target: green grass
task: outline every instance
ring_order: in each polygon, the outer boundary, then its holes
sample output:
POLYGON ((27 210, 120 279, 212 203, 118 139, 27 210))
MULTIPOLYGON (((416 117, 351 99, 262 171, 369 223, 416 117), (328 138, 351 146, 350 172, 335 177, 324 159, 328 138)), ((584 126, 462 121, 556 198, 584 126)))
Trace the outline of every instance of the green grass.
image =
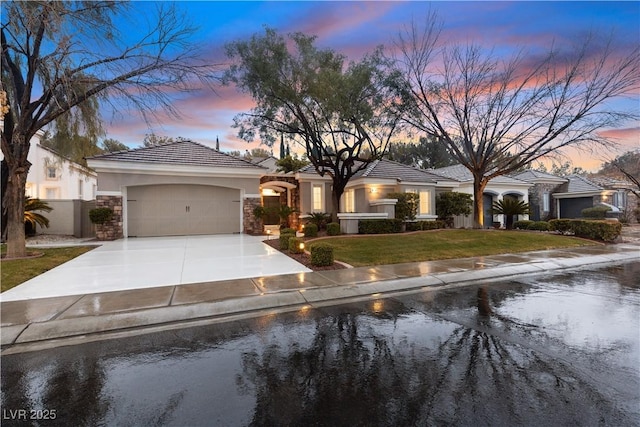
POLYGON ((321 240, 334 247, 334 259, 356 266, 365 266, 436 260, 543 250, 593 245, 593 242, 571 237, 550 234, 513 231, 469 230, 439 230, 407 234, 372 236, 338 237, 321 240))
MULTIPOLYGON (((25 259, 11 260, 2 260, 0 265, 1 273, 1 282, 0 291, 3 292, 12 288, 51 269, 95 248, 95 246, 82 246, 78 247, 56 248, 47 248, 29 249, 29 252, 36 252, 45 254, 41 257, 25 259)), ((7 251, 4 244, 1 249, 3 254, 7 251)))

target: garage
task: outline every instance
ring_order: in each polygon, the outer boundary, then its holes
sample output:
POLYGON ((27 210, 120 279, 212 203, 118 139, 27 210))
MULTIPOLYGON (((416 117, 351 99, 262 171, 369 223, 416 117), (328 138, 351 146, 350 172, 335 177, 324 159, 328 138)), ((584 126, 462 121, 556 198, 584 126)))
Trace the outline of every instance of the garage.
POLYGON ((127 212, 128 236, 144 237, 182 235, 196 235, 237 233, 241 231, 240 210, 240 191, 236 189, 203 185, 169 184, 128 187, 127 195, 127 212))

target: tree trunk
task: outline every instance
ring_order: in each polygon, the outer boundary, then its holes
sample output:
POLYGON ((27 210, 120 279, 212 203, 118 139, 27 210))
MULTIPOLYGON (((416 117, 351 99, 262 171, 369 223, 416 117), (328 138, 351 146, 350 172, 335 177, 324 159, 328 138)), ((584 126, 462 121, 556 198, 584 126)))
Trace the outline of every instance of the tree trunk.
POLYGON ((482 178, 474 177, 474 195, 473 205, 474 227, 476 229, 480 229, 484 228, 484 207, 483 198, 484 190, 487 184, 482 178))
POLYGON ((337 215, 340 211, 340 201, 341 197, 344 192, 345 185, 341 183, 337 183, 334 179, 332 189, 332 210, 331 214, 332 222, 339 222, 337 215))
POLYGON ((7 258, 25 257, 26 255, 24 217, 25 187, 28 168, 9 165, 9 176, 6 189, 6 193, 3 196, 3 203, 7 210, 7 258))

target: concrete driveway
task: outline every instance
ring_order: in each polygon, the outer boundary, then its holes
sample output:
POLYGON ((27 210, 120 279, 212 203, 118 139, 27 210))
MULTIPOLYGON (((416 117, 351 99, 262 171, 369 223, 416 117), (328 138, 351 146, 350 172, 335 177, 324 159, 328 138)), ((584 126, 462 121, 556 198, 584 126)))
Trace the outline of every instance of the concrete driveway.
POLYGON ((1 301, 9 301, 157 287, 162 286, 304 272, 311 271, 304 266, 262 242, 263 237, 240 235, 187 236, 121 239, 113 242, 106 242, 101 246, 1 294, 1 301))

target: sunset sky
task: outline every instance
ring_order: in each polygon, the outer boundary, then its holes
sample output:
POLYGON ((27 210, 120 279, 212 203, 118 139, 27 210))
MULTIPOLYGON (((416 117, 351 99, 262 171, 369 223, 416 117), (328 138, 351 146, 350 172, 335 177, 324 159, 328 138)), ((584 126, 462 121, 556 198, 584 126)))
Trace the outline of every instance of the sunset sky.
MULTIPOLYGON (((622 47, 640 43, 640 2, 347 2, 222 2, 200 1, 178 3, 190 20, 200 29, 194 39, 202 48, 209 60, 224 67, 225 59, 223 48, 226 43, 262 32, 265 25, 286 33, 298 31, 317 36, 318 46, 331 48, 355 59, 379 45, 391 46, 394 38, 411 20, 425 15, 430 6, 437 11, 444 24, 443 36, 448 42, 479 43, 502 55, 507 55, 517 50, 548 46, 552 42, 560 46, 567 46, 591 31, 613 34, 622 47)), ((238 139, 231 119, 238 113, 250 110, 253 104, 251 98, 239 93, 232 87, 218 87, 214 93, 206 89, 182 96, 174 103, 183 116, 179 119, 164 117, 161 124, 154 124, 152 131, 159 135, 188 138, 213 146, 217 136, 223 150, 243 150, 257 147, 258 143, 249 144, 238 139)), ((634 122, 622 129, 608 130, 608 136, 619 138, 620 148, 612 153, 568 153, 573 163, 589 170, 596 170, 604 160, 640 146, 640 123, 634 122)), ((122 111, 117 116, 105 115, 107 137, 117 139, 131 147, 139 146, 145 134, 152 132, 135 112, 122 111)), ((133 4, 133 12, 145 15, 156 6, 153 2, 138 2, 133 4)), ((636 94, 621 102, 638 113, 640 109, 640 97, 636 94)))

